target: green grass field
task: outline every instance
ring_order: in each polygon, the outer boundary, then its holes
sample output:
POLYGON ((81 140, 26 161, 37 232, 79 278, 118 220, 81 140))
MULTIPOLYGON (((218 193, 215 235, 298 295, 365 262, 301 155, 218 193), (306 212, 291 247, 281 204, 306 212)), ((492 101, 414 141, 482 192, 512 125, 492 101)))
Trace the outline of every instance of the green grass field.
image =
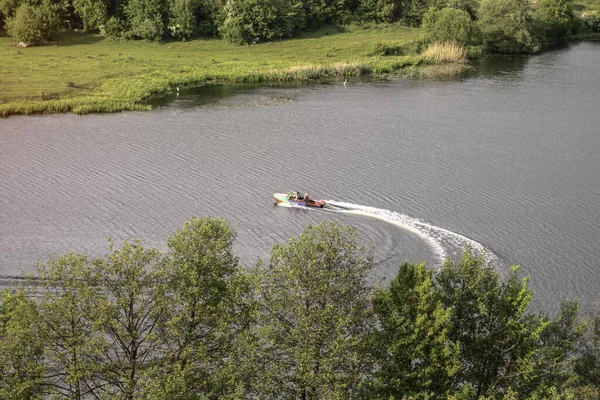
POLYGON ((331 27, 290 40, 246 46, 239 46, 217 39, 200 39, 186 42, 152 43, 140 41, 121 42, 108 40, 94 35, 73 33, 65 34, 57 41, 44 46, 23 48, 13 46, 14 39, 0 35, 0 115, 72 111, 78 113, 147 109, 143 100, 154 94, 167 92, 177 85, 196 85, 214 81, 234 81, 302 80, 369 73, 389 73, 408 65, 418 64, 421 60, 416 53, 415 41, 418 37, 418 30, 395 25, 346 27, 342 33, 331 27), (395 48, 400 55, 382 57, 371 55, 375 43, 382 43, 395 48))

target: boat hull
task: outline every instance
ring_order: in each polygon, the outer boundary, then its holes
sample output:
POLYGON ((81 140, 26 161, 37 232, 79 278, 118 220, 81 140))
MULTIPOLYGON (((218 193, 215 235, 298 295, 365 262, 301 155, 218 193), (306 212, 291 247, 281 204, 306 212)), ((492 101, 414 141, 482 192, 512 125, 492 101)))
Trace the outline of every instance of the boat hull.
POLYGON ((275 193, 274 198, 277 203, 289 204, 295 206, 304 207, 323 208, 326 203, 322 200, 310 200, 308 201, 291 198, 288 194, 282 193, 275 193))

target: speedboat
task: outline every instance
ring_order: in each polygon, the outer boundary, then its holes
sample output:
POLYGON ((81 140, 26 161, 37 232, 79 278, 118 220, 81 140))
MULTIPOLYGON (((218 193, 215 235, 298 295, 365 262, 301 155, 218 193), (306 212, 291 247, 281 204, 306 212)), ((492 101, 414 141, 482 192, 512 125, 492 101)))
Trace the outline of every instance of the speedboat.
POLYGON ((286 193, 275 193, 274 198, 277 204, 281 203, 286 204, 305 207, 314 207, 323 208, 326 203, 324 200, 314 200, 310 199, 307 195, 302 196, 297 193, 291 192, 286 193))

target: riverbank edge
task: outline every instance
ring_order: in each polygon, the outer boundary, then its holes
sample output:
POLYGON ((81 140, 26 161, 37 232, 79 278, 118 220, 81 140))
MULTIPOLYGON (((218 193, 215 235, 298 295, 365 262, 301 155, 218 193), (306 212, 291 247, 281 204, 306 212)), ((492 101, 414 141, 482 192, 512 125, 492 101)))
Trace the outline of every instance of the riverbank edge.
POLYGON ((256 70, 250 69, 241 75, 237 64, 235 75, 231 73, 233 63, 224 63, 210 70, 203 68, 193 68, 175 73, 168 71, 159 71, 127 77, 107 78, 94 90, 88 94, 60 99, 32 100, 0 104, 0 116, 47 114, 72 112, 76 114, 105 113, 125 111, 149 111, 153 107, 144 103, 151 98, 155 99, 171 94, 177 86, 196 87, 214 84, 229 83, 308 82, 326 79, 345 79, 350 77, 371 76, 375 78, 398 77, 416 77, 422 72, 419 67, 432 65, 424 57, 416 55, 411 56, 383 57, 373 60, 364 60, 352 62, 339 62, 329 65, 319 65, 307 64, 288 67, 256 70))
MULTIPOLYGON (((146 101, 170 95, 177 86, 198 87, 208 85, 226 83, 308 82, 326 79, 339 80, 351 77, 370 76, 377 79, 394 78, 418 78, 460 73, 471 66, 463 63, 436 64, 421 55, 409 55, 407 56, 384 56, 354 61, 344 61, 333 64, 305 64, 279 68, 265 68, 257 69, 250 66, 245 73, 240 73, 240 64, 233 62, 222 63, 212 68, 200 67, 192 67, 175 72, 165 70, 135 75, 104 79, 97 88, 88 93, 64 98, 53 98, 12 102, 0 104, 0 117, 6 118, 11 116, 68 113, 82 114, 99 113, 109 113, 127 111, 148 111, 154 109, 146 101)), ((600 34, 587 34, 576 38, 571 42, 590 41, 600 41, 600 34)))

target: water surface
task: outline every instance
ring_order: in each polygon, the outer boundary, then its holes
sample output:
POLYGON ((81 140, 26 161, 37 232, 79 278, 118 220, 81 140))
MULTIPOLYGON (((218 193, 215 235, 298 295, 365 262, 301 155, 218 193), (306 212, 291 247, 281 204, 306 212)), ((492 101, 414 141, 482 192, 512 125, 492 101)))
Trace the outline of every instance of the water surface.
POLYGON ((148 246, 165 247, 166 238, 192 215, 226 217, 237 232, 236 249, 243 263, 250 267, 260 258, 266 260, 273 243, 283 243, 314 222, 336 220, 356 226, 365 245, 375 247, 375 281, 387 282, 404 260, 439 266, 440 256, 455 256, 467 243, 484 245, 501 271, 516 263, 531 277, 537 305, 552 309, 563 296, 579 297, 588 305, 598 298, 600 247, 600 44, 585 43, 527 58, 503 59, 483 63, 473 75, 450 80, 407 80, 306 85, 224 86, 183 90, 153 112, 82 116, 62 115, 11 118, 0 121, 0 273, 4 278, 33 270, 36 259, 73 250, 96 256, 105 255, 106 239, 141 238, 148 246), (315 197, 363 206, 358 213, 346 214, 273 207, 271 194, 289 190, 308 191, 315 197))

